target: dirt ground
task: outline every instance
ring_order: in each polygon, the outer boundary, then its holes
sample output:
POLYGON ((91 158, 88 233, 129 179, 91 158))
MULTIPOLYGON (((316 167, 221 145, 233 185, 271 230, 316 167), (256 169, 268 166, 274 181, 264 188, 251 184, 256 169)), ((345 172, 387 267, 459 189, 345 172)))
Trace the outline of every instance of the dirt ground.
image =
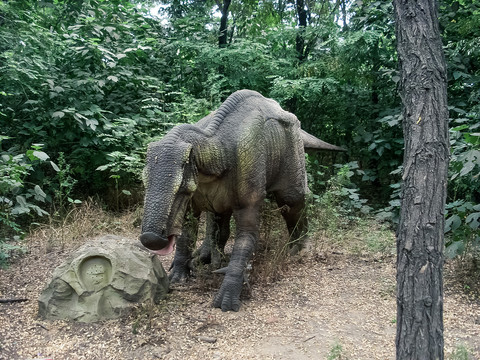
MULTIPOLYGON (((32 240, 29 244, 29 253, 16 261, 8 269, 0 270, 0 298, 24 298, 28 301, 0 305, 0 359, 8 360, 45 359, 182 359, 276 359, 280 360, 293 359, 395 359, 396 310, 395 291, 395 256, 351 255, 323 248, 287 260, 282 276, 275 282, 254 282, 246 293, 240 311, 224 313, 212 307, 212 301, 220 279, 205 281, 195 280, 182 287, 176 287, 160 306, 148 304, 138 306, 124 318, 88 324, 59 321, 42 321, 37 316, 37 299, 54 269, 66 258, 68 251, 55 249, 47 252, 45 245, 32 240)), ((449 281, 447 269, 444 317, 446 359, 460 346, 469 350, 472 359, 480 359, 480 303, 467 297, 453 281, 449 281)))

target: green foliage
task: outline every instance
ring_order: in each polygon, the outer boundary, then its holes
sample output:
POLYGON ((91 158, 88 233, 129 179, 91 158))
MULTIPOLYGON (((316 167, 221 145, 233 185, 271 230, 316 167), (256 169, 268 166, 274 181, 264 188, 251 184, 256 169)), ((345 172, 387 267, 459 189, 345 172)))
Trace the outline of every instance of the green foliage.
MULTIPOLYGON (((0 224, 1 222, 0 240, 8 239, 10 233, 19 234, 23 233, 18 221, 26 215, 42 216, 48 213, 39 206, 45 202, 47 196, 39 185, 27 182, 27 176, 49 158, 45 152, 41 151, 42 145, 36 144, 24 153, 19 153, 17 148, 11 148, 7 150, 1 150, 0 161, 0 224)), ((2 141, 9 138, 5 136, 0 136, 0 146, 2 141)))
POLYGON ((471 254, 477 257, 480 257, 480 232, 479 228, 480 222, 480 204, 475 205, 470 202, 468 202, 461 200, 460 200, 447 204, 448 216, 446 222, 445 230, 448 236, 446 254, 450 257, 454 257, 457 255, 471 254))
POLYGON ((457 345, 455 349, 449 358, 451 360, 469 360, 473 359, 471 355, 470 356, 470 351, 463 345, 457 345))
POLYGON ((16 251, 21 251, 23 247, 8 242, 14 240, 18 240, 22 238, 26 231, 27 221, 33 218, 42 216, 48 214, 44 209, 47 196, 40 186, 27 181, 29 174, 49 159, 48 155, 42 151, 42 145, 36 144, 32 145, 30 149, 25 152, 21 152, 15 147, 4 151, 2 145, 4 140, 8 140, 8 136, 0 135, 0 266, 5 266, 11 252, 16 251))
POLYGON ((15 244, 13 244, 9 242, 4 242, 0 241, 0 268, 6 268, 11 260, 12 256, 12 254, 23 254, 26 252, 26 248, 23 246, 15 244))
POLYGON ((447 205, 447 215, 445 231, 447 235, 446 252, 449 257, 471 255, 480 259, 480 195, 480 184, 478 180, 480 176, 480 137, 478 115, 473 112, 467 113, 458 108, 452 107, 453 113, 461 115, 451 122, 458 125, 451 129, 452 154, 450 168, 450 201, 447 205))
POLYGON ((458 255, 463 258, 468 255, 473 255, 478 259, 480 255, 480 233, 478 220, 480 216, 480 184, 478 180, 480 175, 480 116, 480 69, 478 40, 480 33, 480 10, 475 2, 463 1, 449 1, 442 1, 440 21, 444 29, 445 52, 448 64, 450 118, 451 154, 446 226, 447 244, 446 254, 452 257, 458 255))
POLYGON ((330 350, 328 356, 327 355, 327 360, 337 360, 346 359, 346 358, 344 354, 342 345, 339 343, 335 343, 330 350))
POLYGON ((107 162, 107 155, 116 150, 126 154, 142 149, 150 137, 144 135, 147 130, 160 133, 165 130, 160 121, 164 113, 163 97, 166 87, 157 71, 166 65, 155 54, 162 45, 156 26, 128 1, 118 2, 123 6, 114 6, 104 1, 82 1, 73 6, 68 2, 59 1, 52 6, 41 7, 33 2, 22 4, 30 12, 19 11, 20 2, 1 3, 1 11, 7 13, 4 24, 0 29, 0 38, 5 42, 0 56, 4 65, 1 80, 5 97, 1 111, 2 131, 12 137, 15 133, 15 143, 25 148, 34 143, 44 143, 46 152, 55 158, 59 152, 63 152, 78 183, 78 191, 97 192, 105 188, 105 178, 94 170, 107 162))
MULTIPOLYGON (((344 165, 336 165, 338 172, 327 182, 325 192, 321 195, 314 194, 313 198, 317 206, 328 211, 332 217, 344 222, 352 221, 358 219, 359 214, 368 214, 372 208, 366 204, 367 200, 360 197, 359 188, 352 182, 354 175, 362 175, 363 173, 359 168, 357 162, 352 162, 344 165)), ((334 222, 338 223, 339 221, 334 222)))

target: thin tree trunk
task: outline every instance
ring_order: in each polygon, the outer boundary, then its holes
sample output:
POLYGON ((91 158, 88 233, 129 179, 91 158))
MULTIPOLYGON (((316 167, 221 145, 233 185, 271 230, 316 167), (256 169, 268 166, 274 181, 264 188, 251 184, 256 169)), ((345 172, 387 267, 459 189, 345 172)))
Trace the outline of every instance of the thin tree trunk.
POLYGON ((340 7, 341 5, 341 9, 343 20, 343 31, 347 31, 348 30, 347 13, 347 4, 346 0, 340 0, 341 2, 340 7))
MULTIPOLYGON (((219 37, 218 36, 219 41, 218 44, 220 48, 224 48, 227 46, 228 30, 228 19, 229 7, 231 3, 231 0, 225 0, 221 3, 217 0, 217 5, 222 14, 220 22, 219 37)), ((218 69, 219 75, 225 75, 225 65, 221 64, 218 69)), ((225 101, 225 98, 221 99, 225 101)))
POLYGON ((438 21, 438 0, 394 0, 397 44, 401 77, 401 95, 404 108, 403 113, 403 123, 405 143, 403 185, 400 222, 397 233, 397 332, 396 341, 397 359, 419 360, 444 359, 443 320, 443 278, 444 214, 449 153, 446 65, 440 35, 438 21))
POLYGON ((220 22, 219 39, 219 47, 225 47, 227 44, 227 32, 228 28, 227 24, 228 18, 229 7, 231 3, 231 0, 223 0, 223 4, 221 4, 217 0, 217 4, 222 14, 220 22))
POLYGON ((308 13, 306 7, 305 9, 305 4, 304 0, 297 0, 296 5, 298 20, 298 25, 299 27, 296 38, 296 48, 298 59, 301 61, 305 60, 307 56, 305 41, 305 32, 307 25, 307 21, 308 13))

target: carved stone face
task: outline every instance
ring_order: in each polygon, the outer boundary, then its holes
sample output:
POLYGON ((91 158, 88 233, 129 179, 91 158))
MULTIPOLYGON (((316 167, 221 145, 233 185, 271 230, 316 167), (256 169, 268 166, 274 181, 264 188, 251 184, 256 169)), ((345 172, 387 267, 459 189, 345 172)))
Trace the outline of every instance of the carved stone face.
POLYGON ((39 299, 39 316, 48 319, 70 319, 84 322, 88 322, 117 317, 126 312, 132 304, 148 301, 157 302, 166 296, 168 289, 168 279, 160 261, 157 256, 138 246, 136 242, 113 236, 107 236, 85 244, 73 253, 63 264, 56 268, 49 283, 42 293, 39 299))

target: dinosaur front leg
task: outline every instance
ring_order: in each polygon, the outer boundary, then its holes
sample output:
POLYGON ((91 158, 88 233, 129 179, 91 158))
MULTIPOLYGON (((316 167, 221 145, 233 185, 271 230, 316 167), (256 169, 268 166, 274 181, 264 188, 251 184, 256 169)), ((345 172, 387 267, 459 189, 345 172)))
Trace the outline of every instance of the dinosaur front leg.
POLYGON ((225 272, 225 277, 222 283, 221 287, 214 300, 214 306, 223 310, 221 311, 238 311, 241 305, 240 296, 244 279, 244 274, 247 264, 253 253, 259 234, 259 212, 258 207, 239 210, 234 212, 234 216, 237 228, 234 246, 230 260, 225 272))
POLYGON ((174 259, 170 269, 171 270, 169 276, 170 283, 178 283, 185 282, 191 274, 191 266, 192 254, 198 231, 198 216, 193 216, 191 213, 187 212, 187 216, 182 228, 182 234, 176 242, 176 249, 174 259))

